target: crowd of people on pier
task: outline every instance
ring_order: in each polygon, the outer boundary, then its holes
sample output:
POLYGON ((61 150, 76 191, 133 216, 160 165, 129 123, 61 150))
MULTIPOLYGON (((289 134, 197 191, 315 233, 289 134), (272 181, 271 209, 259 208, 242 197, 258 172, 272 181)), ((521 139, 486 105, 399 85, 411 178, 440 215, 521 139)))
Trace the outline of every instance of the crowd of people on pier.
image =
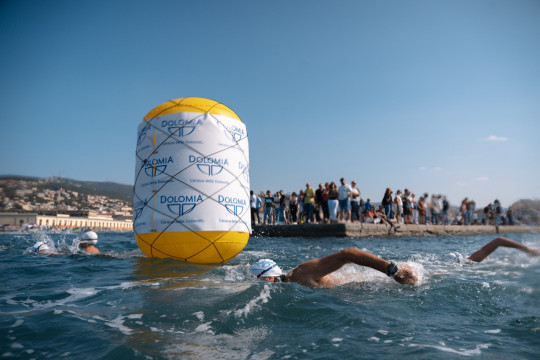
POLYGON ((391 188, 387 188, 380 202, 372 202, 370 198, 363 199, 355 181, 348 184, 345 179, 341 178, 338 185, 334 182, 319 183, 316 189, 309 183, 297 193, 285 194, 283 190, 273 193, 269 190, 258 194, 251 190, 250 195, 251 219, 253 225, 297 224, 302 223, 337 223, 352 222, 398 224, 466 225, 514 225, 514 219, 510 209, 504 211, 499 200, 490 203, 482 209, 477 208, 475 201, 467 198, 463 199, 457 210, 451 210, 450 204, 445 195, 425 193, 418 197, 408 189, 398 190, 394 193, 391 188))

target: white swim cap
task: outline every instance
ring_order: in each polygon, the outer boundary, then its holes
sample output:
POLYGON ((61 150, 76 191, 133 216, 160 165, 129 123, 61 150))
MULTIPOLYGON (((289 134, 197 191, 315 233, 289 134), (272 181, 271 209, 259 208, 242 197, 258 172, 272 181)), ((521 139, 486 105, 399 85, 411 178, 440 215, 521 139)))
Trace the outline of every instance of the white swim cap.
POLYGON ((282 271, 279 267, 273 260, 267 259, 261 259, 254 264, 251 269, 252 274, 258 278, 261 277, 279 276, 282 275, 282 271))
POLYGON ((87 231, 89 232, 85 232, 80 240, 80 242, 83 242, 91 245, 95 245, 97 243, 98 239, 98 235, 93 231, 87 231))
POLYGON ((38 253, 42 251, 48 251, 49 249, 48 245, 44 242, 43 241, 39 241, 33 246, 34 252, 38 253))

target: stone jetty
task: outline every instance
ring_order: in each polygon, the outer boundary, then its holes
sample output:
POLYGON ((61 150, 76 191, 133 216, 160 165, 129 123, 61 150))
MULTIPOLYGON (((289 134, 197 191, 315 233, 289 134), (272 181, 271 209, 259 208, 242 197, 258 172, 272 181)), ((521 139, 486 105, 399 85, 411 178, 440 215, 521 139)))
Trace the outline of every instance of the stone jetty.
POLYGON ((516 226, 456 225, 428 225, 400 224, 398 228, 394 230, 390 225, 384 224, 350 223, 339 223, 337 224, 320 224, 264 225, 254 226, 252 236, 283 237, 398 237, 450 236, 467 236, 497 234, 524 233, 540 233, 540 227, 530 226, 516 226))

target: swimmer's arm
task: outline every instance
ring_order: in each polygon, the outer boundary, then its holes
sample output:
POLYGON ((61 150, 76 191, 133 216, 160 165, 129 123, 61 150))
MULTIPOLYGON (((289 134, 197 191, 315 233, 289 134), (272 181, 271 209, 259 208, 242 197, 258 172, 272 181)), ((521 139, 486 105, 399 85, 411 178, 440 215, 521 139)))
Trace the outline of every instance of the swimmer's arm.
MULTIPOLYGON (((354 248, 348 248, 322 258, 307 261, 301 264, 291 271, 287 276, 290 281, 309 286, 318 284, 325 276, 338 270, 344 265, 348 263, 353 263, 362 266, 369 267, 387 275, 388 267, 391 263, 370 253, 354 248)), ((398 271, 394 276, 394 280, 399 283, 413 285, 417 284, 417 278, 411 268, 406 264, 400 264, 398 271)))
POLYGON ((321 281, 323 277, 338 270, 348 263, 354 263, 361 266, 370 267, 386 274, 388 266, 391 263, 369 253, 355 248, 348 248, 321 258, 307 261, 301 264, 291 271, 289 278, 292 281, 302 283, 321 281))
POLYGON ((530 248, 524 245, 504 237, 498 237, 493 240, 477 251, 470 256, 469 259, 475 262, 481 262, 493 252, 500 246, 506 247, 513 248, 520 250, 534 256, 540 256, 540 252, 538 249, 530 248))

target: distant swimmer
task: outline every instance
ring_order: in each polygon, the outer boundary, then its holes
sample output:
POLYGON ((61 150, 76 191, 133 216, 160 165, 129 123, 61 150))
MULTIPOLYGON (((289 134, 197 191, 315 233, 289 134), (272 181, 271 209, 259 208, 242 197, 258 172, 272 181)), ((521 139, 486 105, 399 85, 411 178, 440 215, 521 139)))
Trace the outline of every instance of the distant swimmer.
MULTIPOLYGON (((272 282, 294 282, 307 287, 332 287, 342 283, 330 275, 341 268, 346 264, 352 263, 377 270, 391 277, 400 284, 414 285, 418 284, 418 277, 409 264, 403 263, 396 264, 356 248, 348 248, 321 258, 304 262, 285 274, 273 260, 267 259, 260 260, 252 266, 251 271, 253 275, 262 280, 272 282)), ((540 251, 526 246, 504 237, 497 237, 469 257, 470 261, 479 262, 483 260, 500 246, 518 249, 532 256, 540 256, 540 251)))
POLYGON ((93 231, 87 231, 89 232, 85 232, 79 240, 79 246, 82 251, 85 251, 90 254, 100 254, 100 251, 93 245, 96 245, 98 240, 98 235, 93 231))
POLYGON ((51 251, 49 247, 46 243, 42 241, 38 241, 35 245, 34 243, 33 249, 34 253, 39 254, 53 254, 55 253, 51 251))
MULTIPOLYGON (((98 235, 93 231, 88 231, 83 234, 78 240, 78 245, 78 250, 85 252, 89 254, 93 254, 97 255, 102 253, 93 245, 96 245, 98 240, 98 235)), ((70 255, 76 253, 72 249, 68 252, 58 252, 52 249, 48 246, 46 242, 42 241, 38 241, 33 247, 33 252, 37 254, 62 255, 70 255)), ((77 241, 74 241, 76 245, 77 241)))
POLYGON ((262 280, 273 282, 294 282, 307 287, 332 287, 343 283, 333 278, 330 274, 342 268, 345 264, 352 263, 362 266, 370 267, 391 277, 397 282, 403 284, 414 285, 418 283, 418 278, 414 273, 412 268, 408 265, 400 262, 399 266, 392 262, 387 261, 372 254, 355 248, 348 248, 321 258, 307 261, 302 263, 284 275, 279 267, 274 261, 267 259, 259 260, 251 269, 253 275, 262 280))

